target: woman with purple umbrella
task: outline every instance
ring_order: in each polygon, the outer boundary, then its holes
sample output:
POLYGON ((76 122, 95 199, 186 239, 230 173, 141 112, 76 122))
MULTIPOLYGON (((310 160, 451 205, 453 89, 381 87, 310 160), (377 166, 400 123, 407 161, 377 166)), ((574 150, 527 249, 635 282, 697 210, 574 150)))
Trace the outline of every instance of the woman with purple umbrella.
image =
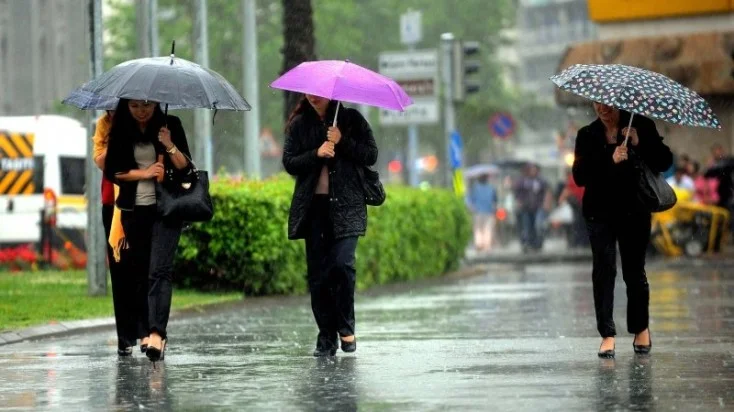
POLYGON ((283 158, 286 171, 297 178, 289 218, 289 239, 306 239, 307 274, 312 303, 312 308, 319 332, 314 356, 335 356, 340 339, 343 352, 356 351, 354 305, 354 296, 356 279, 355 258, 358 237, 364 236, 367 225, 367 204, 378 207, 386 198, 376 173, 368 168, 376 163, 378 150, 369 124, 357 110, 346 108, 340 110, 341 102, 370 105, 390 110, 403 110, 413 102, 402 88, 391 79, 348 61, 325 60, 301 63, 271 83, 271 87, 305 95, 287 122, 283 158), (375 195, 374 186, 379 186, 381 193, 375 195))
POLYGON ((354 300, 356 282, 355 253, 359 237, 364 235, 367 227, 367 207, 358 169, 373 165, 377 161, 378 150, 369 124, 357 110, 349 108, 338 109, 338 101, 307 94, 291 115, 287 123, 283 157, 283 163, 287 172, 297 178, 289 216, 289 239, 306 239, 307 275, 313 313, 319 330, 314 357, 335 356, 340 341, 343 352, 356 351, 354 300))

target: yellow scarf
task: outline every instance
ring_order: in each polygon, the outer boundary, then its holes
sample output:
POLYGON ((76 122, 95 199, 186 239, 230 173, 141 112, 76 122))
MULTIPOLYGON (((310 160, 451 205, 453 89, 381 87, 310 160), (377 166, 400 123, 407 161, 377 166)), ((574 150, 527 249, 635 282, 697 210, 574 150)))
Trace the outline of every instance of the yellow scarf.
MULTIPOLYGON (((114 209, 110 234, 108 241, 113 251, 113 256, 116 262, 119 262, 121 258, 121 250, 129 247, 125 237, 124 230, 121 221, 121 210, 115 206, 114 209)), ((111 126, 111 117, 106 113, 98 119, 93 140, 94 145, 93 149, 94 153, 94 159, 98 158, 100 155, 104 155, 107 148, 109 134, 111 126)), ((116 201, 119 194, 119 189, 118 185, 114 185, 114 196, 116 201)))

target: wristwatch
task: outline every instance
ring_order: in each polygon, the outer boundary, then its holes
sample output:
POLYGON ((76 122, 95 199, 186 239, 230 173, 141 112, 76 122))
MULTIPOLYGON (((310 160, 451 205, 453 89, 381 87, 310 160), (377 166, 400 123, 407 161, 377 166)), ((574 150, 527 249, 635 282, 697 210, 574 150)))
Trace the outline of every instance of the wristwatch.
POLYGON ((175 155, 177 152, 178 151, 176 146, 174 144, 170 149, 166 149, 166 152, 171 155, 175 155))

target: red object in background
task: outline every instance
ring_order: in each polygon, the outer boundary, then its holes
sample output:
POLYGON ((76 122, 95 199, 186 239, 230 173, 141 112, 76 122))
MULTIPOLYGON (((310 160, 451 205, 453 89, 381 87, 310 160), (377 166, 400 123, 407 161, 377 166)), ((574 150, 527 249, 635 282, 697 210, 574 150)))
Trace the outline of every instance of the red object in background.
POLYGON ((507 216, 507 212, 505 208, 498 208, 496 212, 496 216, 497 220, 502 221, 506 220, 507 216))
POLYGON ((585 188, 577 185, 574 179, 572 174, 568 173, 567 188, 571 193, 578 201, 580 205, 582 201, 585 188))
POLYGON ((402 163, 398 160, 393 160, 388 163, 388 171, 392 173, 400 173, 402 170, 402 163))
POLYGON ((114 197, 114 184, 104 177, 103 176, 101 187, 101 197, 103 205, 113 205, 115 200, 114 197))

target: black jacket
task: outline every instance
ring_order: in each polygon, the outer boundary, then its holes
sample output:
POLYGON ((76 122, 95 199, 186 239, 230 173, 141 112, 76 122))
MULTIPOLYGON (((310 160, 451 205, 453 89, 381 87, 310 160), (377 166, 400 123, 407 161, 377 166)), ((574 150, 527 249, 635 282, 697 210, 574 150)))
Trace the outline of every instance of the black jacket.
MULTIPOLYGON (((138 168, 134 155, 134 140, 132 136, 117 136, 111 133, 108 146, 104 172, 107 178, 119 186, 119 194, 116 200, 116 204, 119 209, 129 211, 134 209, 138 183, 137 181, 125 182, 117 179, 116 175, 125 173, 138 168)), ((160 126, 151 124, 146 131, 146 139, 154 143, 156 154, 164 156, 164 164, 167 176, 171 173, 174 181, 188 173, 188 168, 181 170, 176 169, 162 144, 158 141, 157 136, 160 126)), ((179 118, 174 116, 167 116, 167 126, 170 131, 173 144, 190 159, 191 157, 185 133, 179 118)), ((131 133, 141 133, 136 129, 132 128, 131 133)), ((170 184, 172 180, 166 180, 163 184, 170 184)))
POLYGON ((327 130, 333 119, 333 104, 324 121, 321 120, 313 109, 309 106, 292 120, 288 128, 284 146, 283 163, 285 170, 296 178, 295 187, 289 214, 288 235, 290 239, 301 239, 305 237, 306 221, 311 202, 323 165, 327 164, 329 172, 330 211, 335 239, 364 235, 367 227, 367 211, 364 196, 364 192, 357 168, 376 164, 378 150, 369 124, 358 111, 350 108, 343 108, 339 111, 337 127, 341 130, 342 137, 335 150, 335 158, 327 160, 317 157, 318 149, 326 139, 327 130))
POLYGON ((643 116, 635 115, 632 125, 637 131, 639 138, 638 146, 628 145, 629 159, 618 164, 614 164, 612 156, 616 147, 624 141, 624 135, 620 132, 629 124, 630 114, 621 110, 618 128, 617 144, 607 144, 605 127, 599 119, 580 129, 576 137, 575 158, 572 170, 576 184, 585 188, 583 199, 583 215, 588 218, 601 217, 616 217, 632 214, 649 214, 636 197, 639 172, 634 166, 634 157, 644 162, 652 171, 662 173, 672 165, 672 153, 662 140, 653 121, 643 116))

